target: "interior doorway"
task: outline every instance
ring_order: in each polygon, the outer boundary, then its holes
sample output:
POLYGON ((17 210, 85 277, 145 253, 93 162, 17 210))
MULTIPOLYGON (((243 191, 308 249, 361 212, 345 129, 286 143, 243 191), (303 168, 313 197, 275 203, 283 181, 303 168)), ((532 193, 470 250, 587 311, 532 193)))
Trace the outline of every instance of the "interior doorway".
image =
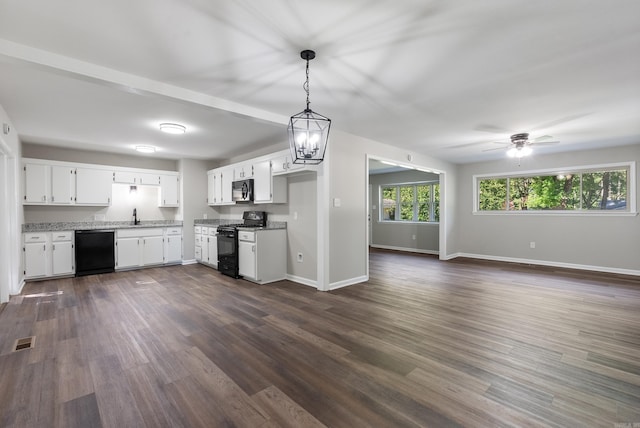
POLYGON ((442 209, 444 196, 441 192, 444 186, 444 173, 428 167, 404 164, 395 161, 367 155, 367 198, 366 202, 367 230, 367 276, 369 272, 369 249, 377 248, 436 255, 440 256, 444 241, 444 213, 442 209))

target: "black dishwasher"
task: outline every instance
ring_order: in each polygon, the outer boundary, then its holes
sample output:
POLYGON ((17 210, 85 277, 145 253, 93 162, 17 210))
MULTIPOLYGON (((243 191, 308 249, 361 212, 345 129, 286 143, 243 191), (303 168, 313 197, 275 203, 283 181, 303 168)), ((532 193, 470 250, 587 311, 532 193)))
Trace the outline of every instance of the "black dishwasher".
POLYGON ((113 272, 115 271, 115 232, 112 230, 77 230, 75 233, 75 250, 76 276, 80 276, 113 272))

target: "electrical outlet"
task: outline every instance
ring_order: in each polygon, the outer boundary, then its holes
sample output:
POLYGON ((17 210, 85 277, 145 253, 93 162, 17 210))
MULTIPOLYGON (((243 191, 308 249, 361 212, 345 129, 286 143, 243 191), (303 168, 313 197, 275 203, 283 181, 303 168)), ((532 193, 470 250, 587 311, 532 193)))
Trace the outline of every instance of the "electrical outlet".
POLYGON ((531 249, 535 249, 536 247, 536 243, 535 241, 531 241, 530 243, 530 247, 531 249))
POLYGON ((412 236, 412 240, 416 240, 416 236, 414 233, 412 236))
POLYGON ((208 217, 208 216, 205 212, 203 215, 203 219, 207 219, 208 217))
POLYGON ((303 253, 298 253, 297 256, 297 261, 298 263, 302 263, 303 261, 303 253))

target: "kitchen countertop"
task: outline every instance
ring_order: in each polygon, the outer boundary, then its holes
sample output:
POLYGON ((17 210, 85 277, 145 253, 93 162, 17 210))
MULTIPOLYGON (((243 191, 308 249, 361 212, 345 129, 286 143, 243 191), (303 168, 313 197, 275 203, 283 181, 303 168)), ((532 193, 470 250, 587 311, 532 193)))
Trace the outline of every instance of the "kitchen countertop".
MULTIPOLYGON (((242 223, 243 219, 194 219, 194 226, 216 226, 231 224, 235 224, 242 223)), ((267 221, 267 227, 244 227, 243 230, 264 230, 283 229, 287 229, 287 222, 267 221)))
POLYGON ((118 229, 141 228, 166 227, 183 227, 183 221, 167 220, 157 220, 155 221, 143 221, 139 224, 135 225, 130 221, 110 221, 76 222, 62 222, 40 223, 27 223, 22 225, 22 233, 35 232, 60 231, 81 230, 106 229, 118 229))

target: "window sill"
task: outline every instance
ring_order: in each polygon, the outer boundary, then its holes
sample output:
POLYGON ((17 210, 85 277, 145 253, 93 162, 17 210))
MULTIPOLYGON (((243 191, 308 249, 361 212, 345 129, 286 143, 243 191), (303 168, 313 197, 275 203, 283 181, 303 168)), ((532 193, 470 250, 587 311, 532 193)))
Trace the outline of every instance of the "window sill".
POLYGON ((633 217, 639 214, 636 212, 632 212, 622 211, 618 212, 614 211, 574 211, 576 212, 568 211, 549 211, 528 210, 524 211, 473 211, 472 214, 475 215, 501 216, 505 215, 526 216, 538 215, 541 216, 571 216, 606 217, 611 216, 616 217, 633 217))
POLYGON ((383 224, 403 224, 430 225, 439 225, 439 222, 420 222, 412 221, 392 220, 381 220, 377 222, 383 224))

